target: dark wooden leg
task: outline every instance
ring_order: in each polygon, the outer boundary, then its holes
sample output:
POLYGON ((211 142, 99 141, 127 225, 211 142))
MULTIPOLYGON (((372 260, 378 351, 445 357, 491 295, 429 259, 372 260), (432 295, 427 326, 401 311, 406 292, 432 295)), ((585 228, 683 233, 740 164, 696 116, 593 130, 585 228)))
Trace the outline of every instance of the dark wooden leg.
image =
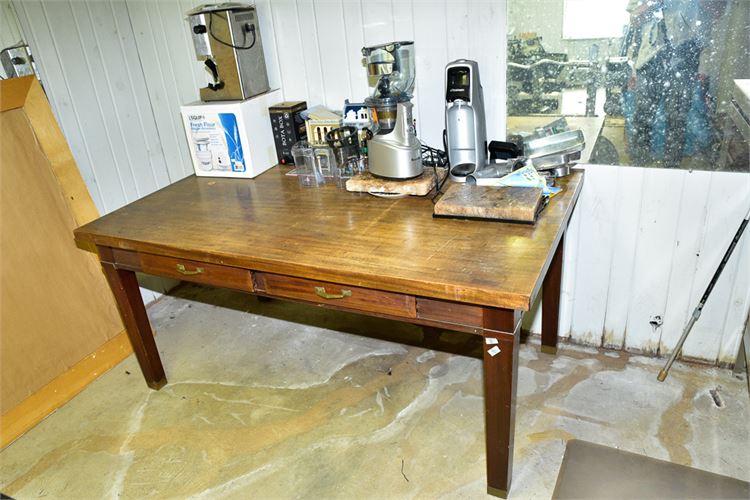
POLYGON ((513 443, 515 423, 515 400, 517 381, 519 338, 520 330, 520 313, 510 310, 486 309, 484 313, 484 386, 487 481, 489 494, 506 498, 510 487, 512 475, 513 443))
POLYGON ((429 348, 434 348, 440 344, 440 335, 443 330, 439 328, 428 326, 422 326, 422 346, 429 348))
POLYGON ((564 243, 564 233, 553 256, 550 266, 544 279, 543 286, 542 313, 542 342, 541 351, 550 354, 556 354, 557 350, 558 333, 559 325, 559 311, 564 243))
POLYGON ((167 382, 148 318, 141 295, 135 272, 116 268, 114 264, 106 261, 112 255, 109 249, 100 247, 99 251, 102 268, 116 300, 117 305, 126 330, 147 385, 151 388, 157 390, 164 386, 167 382))

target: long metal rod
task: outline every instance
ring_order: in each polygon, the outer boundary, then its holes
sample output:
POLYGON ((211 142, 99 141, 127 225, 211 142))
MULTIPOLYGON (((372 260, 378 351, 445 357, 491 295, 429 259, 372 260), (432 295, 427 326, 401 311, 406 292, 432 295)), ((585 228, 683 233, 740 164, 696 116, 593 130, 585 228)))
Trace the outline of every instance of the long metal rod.
POLYGON ((657 379, 661 382, 665 380, 672 365, 675 360, 680 353, 685 342, 696 321, 700 318, 703 308, 708 298, 726 265, 743 233, 750 219, 750 209, 741 223, 724 256, 708 285, 708 286, 683 331, 682 335, 664 367, 659 372, 657 379))

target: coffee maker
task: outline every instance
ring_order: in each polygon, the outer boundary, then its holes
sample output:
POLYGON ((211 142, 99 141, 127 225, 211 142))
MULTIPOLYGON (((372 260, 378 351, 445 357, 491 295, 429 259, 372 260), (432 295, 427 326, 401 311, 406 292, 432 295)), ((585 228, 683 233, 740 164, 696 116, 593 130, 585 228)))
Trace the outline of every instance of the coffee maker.
POLYGON ((446 113, 445 111, 447 152, 450 165, 450 178, 457 182, 464 182, 468 176, 484 168, 487 160, 486 126, 483 94, 477 61, 460 59, 449 63, 446 67, 445 87, 446 91, 446 113))
POLYGON ((191 29, 192 38, 197 58, 204 61, 205 68, 211 76, 211 80, 206 87, 200 89, 201 101, 244 100, 270 90, 261 37, 255 6, 238 3, 219 3, 202 5, 186 13, 191 29))
POLYGON ((374 127, 373 138, 368 141, 368 168, 373 175, 395 179, 409 179, 422 174, 421 144, 416 135, 412 117, 412 106, 411 99, 415 81, 414 43, 410 41, 400 41, 381 45, 363 48, 362 53, 366 58, 368 74, 372 83, 373 93, 364 101, 370 110, 370 114, 374 127))

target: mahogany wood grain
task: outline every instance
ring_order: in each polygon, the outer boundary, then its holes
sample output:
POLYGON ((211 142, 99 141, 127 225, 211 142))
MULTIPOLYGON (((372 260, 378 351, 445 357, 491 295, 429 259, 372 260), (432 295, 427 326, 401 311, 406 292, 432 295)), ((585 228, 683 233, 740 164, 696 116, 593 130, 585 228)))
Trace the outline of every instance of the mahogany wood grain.
POLYGON ((515 424, 515 403, 518 368, 518 356, 520 325, 520 315, 517 311, 505 310, 491 310, 486 316, 486 327, 494 332, 485 333, 485 345, 483 346, 486 456, 488 493, 497 496, 506 497, 510 488, 512 473, 513 443, 515 424))
POLYGON ((157 390, 164 386, 167 382, 153 334, 143 302, 135 272, 118 268, 111 263, 114 259, 110 248, 98 247, 102 267, 106 278, 115 297, 119 311, 140 367, 148 386, 157 390))
POLYGON ((453 302, 422 298, 417 298, 417 318, 439 321, 449 324, 472 326, 480 328, 483 327, 483 307, 453 302))
POLYGON ((278 166, 253 180, 189 177, 75 230, 78 241, 153 254, 400 293, 494 307, 528 310, 551 259, 550 251, 560 239, 582 185, 583 174, 580 170, 558 182, 564 191, 552 199, 534 226, 457 220, 433 219, 431 200, 412 197, 394 200, 347 192, 328 185, 319 189, 299 188, 295 178, 285 176, 278 166))
POLYGON ((557 349, 559 322, 559 309, 562 273, 564 245, 564 234, 555 251, 549 268, 545 276, 543 285, 542 326, 542 351, 551 354, 555 354, 557 349))
POLYGON ((141 271, 158 276, 164 276, 202 284, 206 284, 218 287, 230 288, 247 292, 253 292, 253 281, 251 271, 235 267, 225 266, 169 257, 165 257, 149 254, 140 254, 141 271))
POLYGON ((411 319, 416 318, 416 309, 415 298, 412 296, 331 283, 266 273, 256 273, 255 281, 257 289, 271 296, 294 299, 325 305, 332 305, 339 308, 353 310, 365 313, 375 312, 390 316, 411 319), (328 299, 321 295, 329 295, 328 299))

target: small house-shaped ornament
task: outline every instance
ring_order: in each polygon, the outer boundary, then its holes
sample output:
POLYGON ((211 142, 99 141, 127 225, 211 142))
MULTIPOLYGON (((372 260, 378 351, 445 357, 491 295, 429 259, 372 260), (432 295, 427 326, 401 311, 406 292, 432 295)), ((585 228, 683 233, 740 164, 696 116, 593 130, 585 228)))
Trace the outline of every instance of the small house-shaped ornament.
POLYGON ((338 128, 342 126, 342 120, 340 115, 329 110, 321 106, 316 106, 306 111, 307 116, 306 120, 307 140, 312 146, 321 146, 326 145, 326 136, 329 131, 338 128))
POLYGON ((344 104, 343 117, 343 122, 344 126, 353 126, 358 129, 367 128, 371 128, 371 122, 369 108, 363 103, 350 103, 347 99, 344 104))

